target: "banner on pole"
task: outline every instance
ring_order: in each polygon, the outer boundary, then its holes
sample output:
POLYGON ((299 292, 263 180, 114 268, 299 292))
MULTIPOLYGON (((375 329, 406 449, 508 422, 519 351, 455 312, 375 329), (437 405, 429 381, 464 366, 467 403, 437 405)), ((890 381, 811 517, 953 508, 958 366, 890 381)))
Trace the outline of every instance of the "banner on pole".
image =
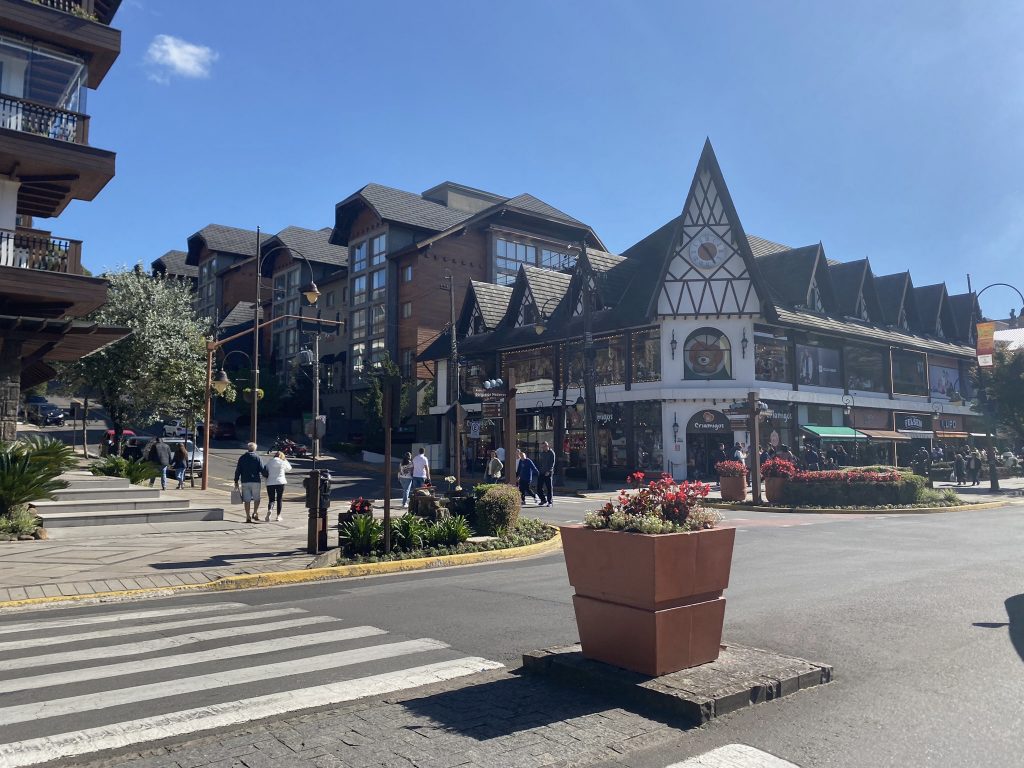
POLYGON ((979 367, 992 367, 994 364, 994 358, 995 342, 994 338, 995 326, 995 322, 983 322, 977 324, 977 357, 979 367))

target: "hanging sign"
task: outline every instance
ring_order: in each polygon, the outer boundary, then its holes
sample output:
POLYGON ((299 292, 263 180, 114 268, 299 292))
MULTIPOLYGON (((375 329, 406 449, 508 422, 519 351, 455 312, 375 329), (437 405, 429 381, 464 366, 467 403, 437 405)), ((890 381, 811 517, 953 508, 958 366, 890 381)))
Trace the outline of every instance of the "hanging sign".
POLYGON ((977 323, 977 357, 979 367, 992 367, 994 363, 993 355, 994 357, 995 342, 994 338, 995 326, 994 322, 977 323))
POLYGON ((708 434, 718 434, 731 433, 733 429, 728 418, 720 411, 707 409, 696 413, 687 424, 687 433, 708 434))
POLYGON ((469 435, 471 439, 479 439, 481 436, 481 422, 477 420, 469 421, 469 435))

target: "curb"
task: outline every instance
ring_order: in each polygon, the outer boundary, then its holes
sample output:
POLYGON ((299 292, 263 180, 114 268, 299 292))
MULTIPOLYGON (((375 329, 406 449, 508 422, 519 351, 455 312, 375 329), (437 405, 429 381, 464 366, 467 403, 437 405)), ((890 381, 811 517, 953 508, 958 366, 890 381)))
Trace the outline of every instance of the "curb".
POLYGON ((555 535, 547 541, 515 548, 441 556, 343 566, 229 576, 210 582, 176 586, 35 598, 0 602, 0 610, 90 600, 111 600, 174 595, 185 592, 218 592, 326 581, 486 563, 528 558, 549 553, 561 548, 560 532, 556 529, 555 535))
POLYGON ((708 502, 707 506, 720 510, 733 511, 754 511, 787 514, 793 513, 814 514, 883 514, 887 515, 906 514, 933 514, 964 511, 978 511, 1023 504, 1019 501, 999 501, 941 507, 894 508, 890 509, 876 508, 821 508, 758 506, 750 504, 740 504, 708 502))

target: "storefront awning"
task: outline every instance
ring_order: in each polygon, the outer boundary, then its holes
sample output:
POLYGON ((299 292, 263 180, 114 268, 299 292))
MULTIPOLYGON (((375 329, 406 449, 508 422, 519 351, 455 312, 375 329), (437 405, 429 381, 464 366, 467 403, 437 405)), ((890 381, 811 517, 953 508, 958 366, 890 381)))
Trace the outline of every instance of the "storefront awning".
POLYGON ((969 436, 967 432, 945 431, 935 431, 935 438, 946 439, 965 439, 969 436))
POLYGON ((973 432, 969 434, 972 437, 987 437, 987 433, 983 433, 973 432))
POLYGON ((900 441, 910 441, 911 438, 907 435, 898 431, 886 430, 877 430, 861 429, 860 431, 872 441, 881 441, 885 442, 900 441))
POLYGON ((857 430, 847 427, 808 425, 802 425, 800 429, 815 437, 825 440, 836 441, 863 441, 868 440, 866 436, 857 430))
POLYGON ((897 430, 902 434, 914 439, 924 439, 931 440, 935 435, 930 431, 916 430, 897 430))

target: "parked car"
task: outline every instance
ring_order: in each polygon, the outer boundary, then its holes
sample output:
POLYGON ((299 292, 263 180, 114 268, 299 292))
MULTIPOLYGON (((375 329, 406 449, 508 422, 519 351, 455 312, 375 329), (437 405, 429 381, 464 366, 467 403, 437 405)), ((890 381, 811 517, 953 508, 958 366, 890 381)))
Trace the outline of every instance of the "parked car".
POLYGON ((234 423, 225 421, 215 423, 211 432, 211 437, 221 440, 237 440, 237 432, 234 423))
MULTIPOLYGON (((112 429, 107 429, 104 434, 99 446, 99 453, 102 457, 108 455, 109 451, 109 446, 115 435, 115 431, 112 429)), ((136 433, 130 429, 125 429, 122 434, 124 442, 130 437, 135 437, 136 433)))
POLYGON ((65 420, 65 415, 63 409, 50 403, 46 403, 38 406, 35 412, 36 417, 35 422, 42 426, 54 425, 59 426, 64 426, 65 420))
POLYGON ((171 447, 172 452, 176 449, 177 445, 183 443, 189 455, 189 464, 190 468, 196 471, 202 470, 204 459, 204 452, 202 448, 196 445, 192 439, 184 438, 167 438, 163 441, 171 447))
POLYGON ((187 434, 187 430, 184 422, 179 420, 165 422, 163 426, 163 435, 166 437, 185 437, 187 434))

